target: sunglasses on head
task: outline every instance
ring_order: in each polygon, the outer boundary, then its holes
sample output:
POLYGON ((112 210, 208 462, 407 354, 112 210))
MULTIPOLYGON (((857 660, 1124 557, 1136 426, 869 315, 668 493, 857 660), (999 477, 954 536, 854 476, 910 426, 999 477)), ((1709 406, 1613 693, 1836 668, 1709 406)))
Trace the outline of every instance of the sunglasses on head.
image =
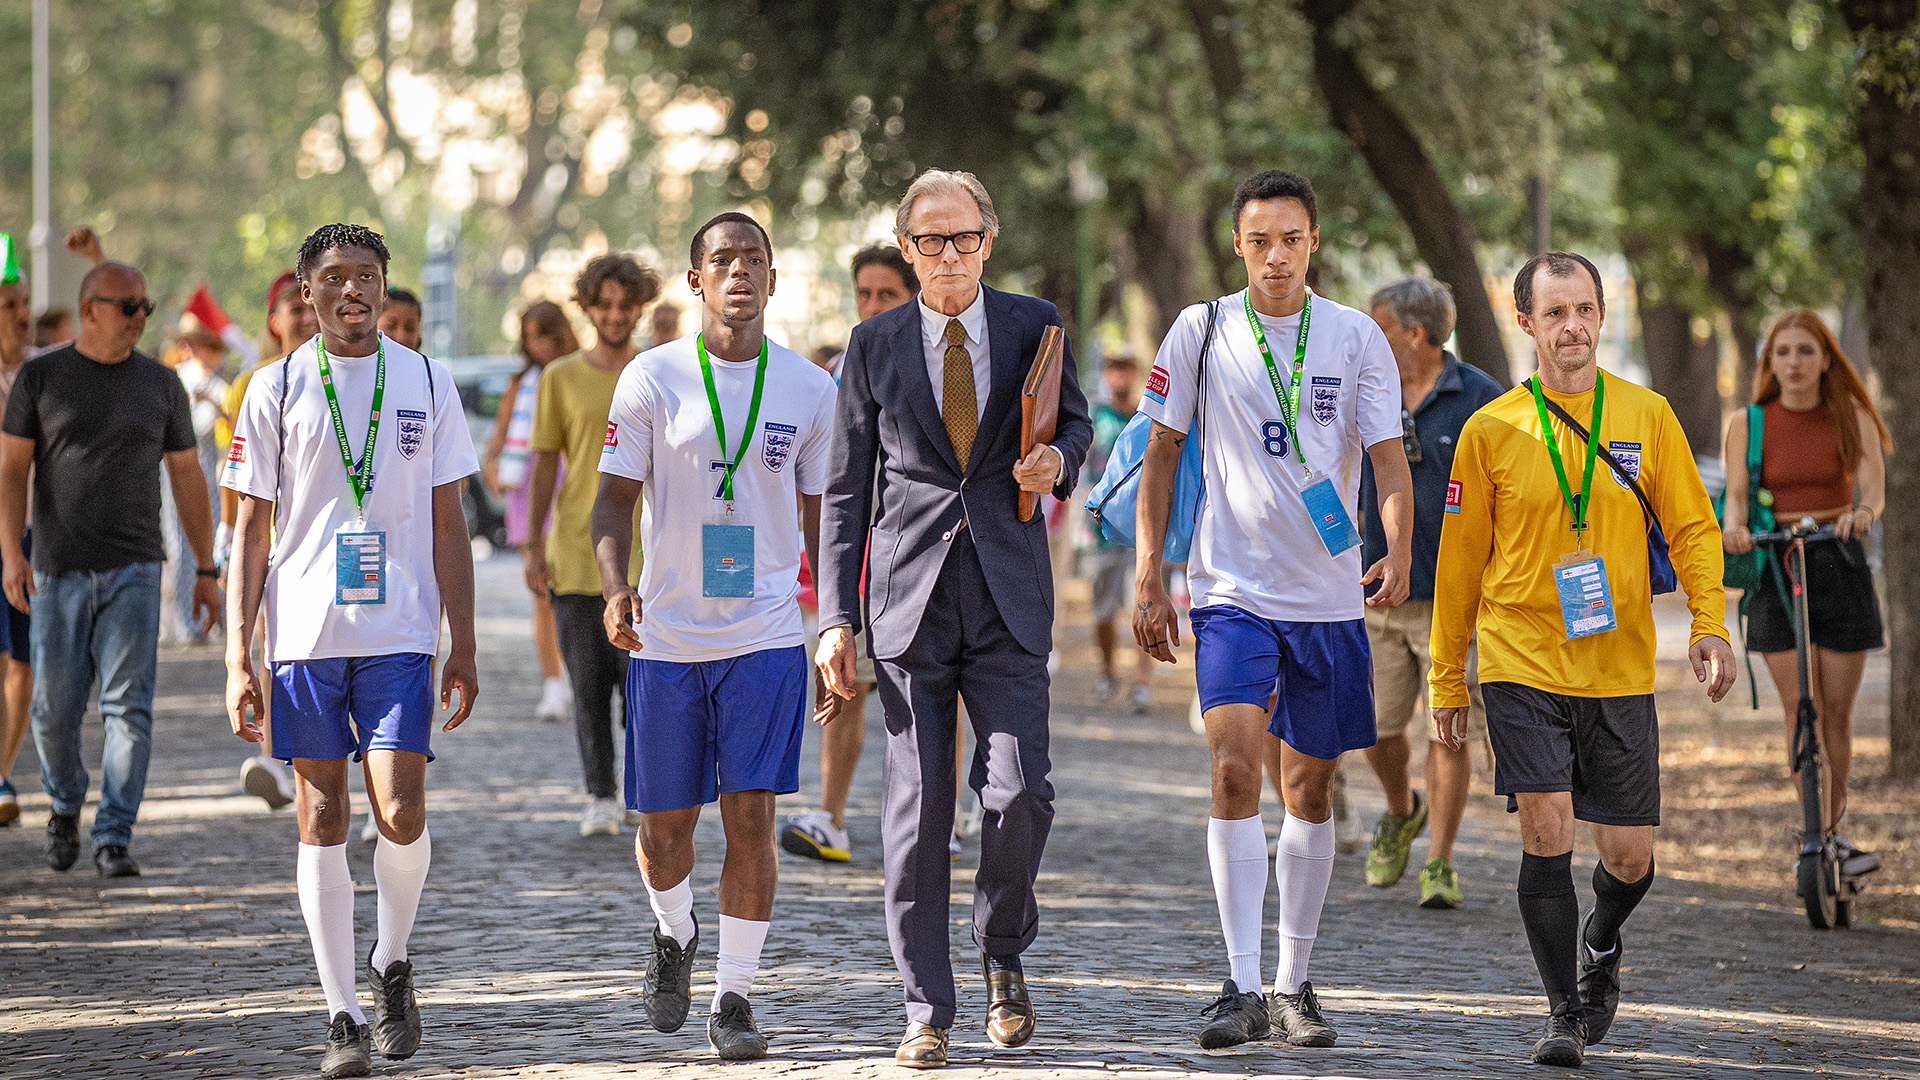
POLYGON ((149 298, 131 298, 95 297, 89 299, 88 303, 97 302, 117 304, 123 316, 130 318, 137 314, 150 315, 156 307, 155 303, 149 298))

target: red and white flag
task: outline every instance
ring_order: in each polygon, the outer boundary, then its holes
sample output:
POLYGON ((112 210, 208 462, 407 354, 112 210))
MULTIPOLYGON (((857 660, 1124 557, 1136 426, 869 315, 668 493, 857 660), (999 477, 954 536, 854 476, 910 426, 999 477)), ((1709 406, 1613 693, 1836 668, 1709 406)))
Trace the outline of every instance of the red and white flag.
POLYGON ((211 295, 208 285, 203 281, 184 307, 184 312, 193 316, 205 327, 216 334, 241 357, 244 366, 249 368, 260 361, 257 348, 240 327, 230 319, 211 295))

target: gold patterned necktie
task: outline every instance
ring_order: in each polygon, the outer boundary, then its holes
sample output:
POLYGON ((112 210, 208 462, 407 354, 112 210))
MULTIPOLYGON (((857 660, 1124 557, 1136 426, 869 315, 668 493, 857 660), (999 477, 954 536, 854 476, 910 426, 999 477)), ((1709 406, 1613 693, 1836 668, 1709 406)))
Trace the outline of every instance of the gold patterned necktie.
POLYGON ((965 471, 978 426, 977 394, 971 357, 966 347, 967 332, 958 319, 950 319, 945 329, 946 349, 944 355, 942 417, 957 457, 965 471))

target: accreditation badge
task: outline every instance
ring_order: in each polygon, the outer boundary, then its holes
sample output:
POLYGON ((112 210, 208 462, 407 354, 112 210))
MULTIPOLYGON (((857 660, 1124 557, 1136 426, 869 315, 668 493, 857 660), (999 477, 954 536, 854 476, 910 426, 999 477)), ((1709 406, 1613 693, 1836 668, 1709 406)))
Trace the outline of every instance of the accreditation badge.
POLYGON ((1612 630, 1617 627, 1613 601, 1603 559, 1589 550, 1580 550, 1563 556, 1553 567, 1553 576, 1560 603, 1566 635, 1571 640, 1612 630))
POLYGON ((702 524, 702 596, 710 598, 750 598, 755 594, 754 527, 749 525, 702 524))
POLYGON ((385 531, 368 530, 363 522, 342 526, 335 534, 336 564, 336 594, 334 603, 338 605, 376 605, 385 603, 387 571, 387 545, 385 531))
POLYGON ((1336 557, 1362 543, 1361 538, 1330 478, 1322 477, 1316 472, 1308 471, 1301 483, 1301 494, 1307 510, 1330 557, 1336 557))

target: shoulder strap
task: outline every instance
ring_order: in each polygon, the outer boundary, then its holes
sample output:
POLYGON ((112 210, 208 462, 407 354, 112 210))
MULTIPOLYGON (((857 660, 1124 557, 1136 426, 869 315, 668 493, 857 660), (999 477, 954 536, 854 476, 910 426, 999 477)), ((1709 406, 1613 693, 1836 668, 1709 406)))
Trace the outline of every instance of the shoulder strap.
POLYGON ((1196 365, 1196 428, 1204 425, 1203 413, 1206 394, 1205 367, 1209 355, 1216 328, 1219 299, 1207 302, 1207 324, 1202 347, 1196 365))
POLYGON ((1747 407, 1748 430, 1747 435, 1747 458, 1748 482, 1750 486, 1757 484, 1762 461, 1764 430, 1764 416, 1762 407, 1756 403, 1747 407))
POLYGON ((278 511, 283 500, 280 496, 284 493, 286 463, 285 458, 286 439, 285 434, 287 395, 290 381, 292 351, 282 356, 282 384, 279 395, 279 421, 277 425, 278 449, 276 461, 276 498, 273 510, 274 522, 278 526, 278 511))
MULTIPOLYGON (((1620 480, 1636 495, 1648 519, 1658 525, 1658 520, 1647 496, 1636 478, 1628 472, 1604 445, 1596 447, 1598 456, 1603 459, 1620 480)), ((1554 401, 1542 395, 1548 410, 1574 433, 1584 441, 1592 441, 1590 433, 1554 401)))

